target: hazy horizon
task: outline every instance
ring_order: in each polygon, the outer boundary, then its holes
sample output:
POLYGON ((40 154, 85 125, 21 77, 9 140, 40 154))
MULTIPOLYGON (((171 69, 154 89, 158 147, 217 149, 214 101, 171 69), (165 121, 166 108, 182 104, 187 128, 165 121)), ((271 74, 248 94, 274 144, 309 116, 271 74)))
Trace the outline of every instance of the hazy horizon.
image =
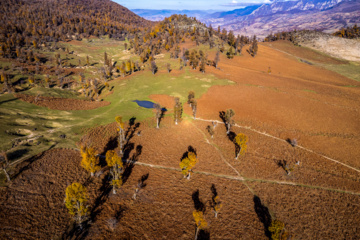
POLYGON ((170 1, 162 0, 154 0, 151 2, 143 0, 134 1, 120 0, 112 0, 118 3, 123 6, 129 9, 160 10, 180 10, 178 11, 187 10, 215 11, 230 11, 236 9, 243 8, 247 6, 255 5, 260 4, 270 3, 270 0, 243 0, 245 1, 237 0, 220 1, 218 0, 197 0, 199 1, 187 0, 170 1))

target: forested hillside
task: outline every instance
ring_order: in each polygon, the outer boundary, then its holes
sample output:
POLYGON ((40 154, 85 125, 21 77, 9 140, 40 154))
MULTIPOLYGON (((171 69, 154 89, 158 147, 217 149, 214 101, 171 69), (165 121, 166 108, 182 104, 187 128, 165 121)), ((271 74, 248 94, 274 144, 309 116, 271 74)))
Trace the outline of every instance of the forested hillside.
POLYGON ((0 7, 0 40, 3 50, 6 50, 9 55, 12 48, 20 47, 31 44, 38 45, 48 42, 71 39, 79 39, 92 35, 96 36, 107 35, 112 38, 123 39, 130 34, 139 32, 153 24, 153 23, 138 16, 122 6, 109 0, 44 0, 31 0, 27 1, 21 0, 3 0, 0 7))

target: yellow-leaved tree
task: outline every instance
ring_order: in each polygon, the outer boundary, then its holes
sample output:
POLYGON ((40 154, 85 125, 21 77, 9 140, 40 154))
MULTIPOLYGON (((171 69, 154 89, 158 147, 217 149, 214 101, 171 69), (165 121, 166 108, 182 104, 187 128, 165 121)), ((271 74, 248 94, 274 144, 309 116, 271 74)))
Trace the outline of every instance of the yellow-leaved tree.
POLYGON ((86 188, 81 184, 79 183, 74 183, 70 185, 66 188, 66 190, 65 205, 69 212, 74 218, 77 224, 79 224, 80 228, 82 228, 82 223, 86 220, 88 212, 88 207, 86 204, 89 198, 88 195, 86 188))
POLYGON ((194 152, 190 152, 186 155, 188 156, 182 160, 179 165, 180 165, 180 167, 184 176, 184 178, 186 177, 189 181, 190 177, 190 172, 192 169, 196 164, 198 160, 196 154, 194 152))
POLYGON ((195 240, 196 240, 199 232, 199 230, 203 230, 206 229, 207 225, 207 223, 205 219, 204 218, 203 212, 201 211, 194 210, 193 213, 193 215, 196 225, 197 228, 196 229, 195 240))
POLYGON ((81 149, 81 154, 82 158, 81 165, 84 169, 90 172, 91 176, 92 177, 93 177, 95 172, 99 170, 100 170, 99 162, 99 158, 94 148, 89 148, 85 146, 82 146, 81 149))
POLYGON ((122 156, 123 152, 123 150, 125 139, 124 123, 121 116, 118 116, 114 118, 118 124, 118 129, 117 127, 118 135, 118 140, 120 151, 119 150, 119 155, 122 156))
POLYGON ((234 141, 236 145, 237 149, 235 150, 237 151, 236 158, 234 159, 238 159, 238 156, 244 154, 246 152, 247 148, 248 136, 242 133, 240 133, 235 137, 234 141))
POLYGON ((110 168, 110 173, 112 177, 111 185, 113 186, 113 193, 116 194, 116 189, 121 187, 122 183, 123 165, 123 163, 121 157, 118 156, 114 150, 108 150, 106 154, 106 160, 107 164, 111 169, 110 168))
POLYGON ((220 211, 222 207, 222 202, 221 204, 220 198, 221 197, 217 196, 213 198, 213 202, 212 204, 213 210, 215 214, 215 218, 217 218, 217 216, 220 211))
POLYGON ((279 220, 275 219, 276 220, 272 220, 271 224, 268 228, 268 229, 271 233, 271 239, 274 240, 285 240, 289 238, 289 234, 285 229, 285 224, 279 220))

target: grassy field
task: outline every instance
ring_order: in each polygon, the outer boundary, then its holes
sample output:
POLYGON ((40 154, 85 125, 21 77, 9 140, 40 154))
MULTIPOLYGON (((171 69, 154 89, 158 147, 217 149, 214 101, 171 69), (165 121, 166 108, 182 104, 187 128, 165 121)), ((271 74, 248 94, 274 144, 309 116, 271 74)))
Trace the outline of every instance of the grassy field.
MULTIPOLYGON (((17 99, 11 94, 4 94, 0 96, 0 117, 2 121, 0 128, 0 136, 2 140, 1 150, 8 150, 9 160, 14 161, 28 157, 53 147, 74 148, 81 135, 89 128, 114 122, 115 116, 122 115, 126 121, 136 115, 137 120, 143 120, 154 116, 152 110, 139 107, 133 100, 150 100, 149 96, 153 94, 163 94, 180 97, 182 102, 186 101, 188 91, 193 90, 198 98, 212 86, 233 84, 231 81, 219 79, 211 74, 203 74, 198 71, 186 69, 169 74, 165 70, 165 62, 171 61, 175 66, 179 60, 169 59, 169 54, 165 54, 156 61, 160 71, 154 75, 147 69, 124 78, 120 77, 108 82, 114 93, 110 95, 108 90, 102 91, 102 96, 107 96, 103 99, 112 103, 107 106, 91 110, 67 111, 52 110, 44 107, 40 107, 17 99), (13 148, 17 141, 19 146, 13 148)), ((83 58, 87 55, 91 56, 94 62, 99 63, 86 69, 87 73, 95 72, 97 65, 102 65, 103 54, 105 50, 113 59, 136 58, 126 51, 122 51, 124 42, 116 42, 106 39, 89 41, 84 40, 75 44, 67 43, 63 44, 74 52, 74 65, 78 57, 83 58)), ((33 95, 40 94, 44 96, 66 98, 81 98, 74 89, 70 90, 63 90, 59 88, 51 88, 35 87, 20 93, 33 95)), ((165 106, 170 110, 174 106, 165 106)))
POLYGON ((344 76, 354 80, 360 82, 360 63, 350 62, 347 64, 335 65, 330 64, 326 65, 323 66, 327 69, 338 73, 344 76))

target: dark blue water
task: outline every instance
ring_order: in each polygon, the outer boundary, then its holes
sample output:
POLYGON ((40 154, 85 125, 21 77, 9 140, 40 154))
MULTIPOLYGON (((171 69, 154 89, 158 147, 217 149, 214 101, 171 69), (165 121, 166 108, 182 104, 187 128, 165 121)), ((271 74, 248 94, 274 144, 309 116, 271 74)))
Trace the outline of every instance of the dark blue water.
MULTIPOLYGON (((151 109, 149 108, 154 108, 154 102, 142 100, 135 100, 132 102, 136 102, 140 107, 148 108, 151 109)), ((167 109, 166 108, 162 108, 162 111, 167 111, 167 109)))

